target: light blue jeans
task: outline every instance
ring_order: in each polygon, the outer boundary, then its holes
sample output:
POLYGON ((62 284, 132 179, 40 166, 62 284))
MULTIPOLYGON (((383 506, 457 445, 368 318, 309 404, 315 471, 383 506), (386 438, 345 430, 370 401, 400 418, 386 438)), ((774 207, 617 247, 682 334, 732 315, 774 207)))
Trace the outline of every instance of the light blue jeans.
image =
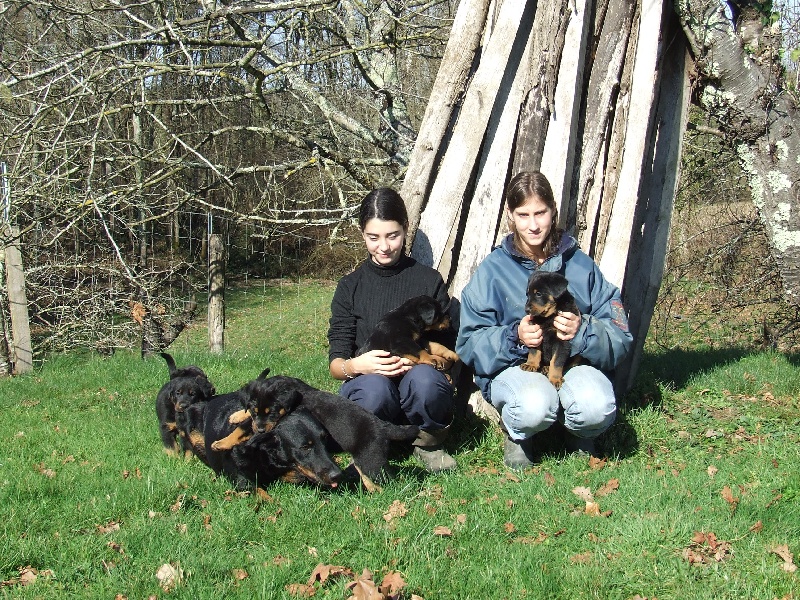
POLYGON ((579 438, 596 438, 613 424, 616 414, 616 402, 612 382, 599 370, 589 365, 578 365, 565 372, 563 385, 557 390, 542 373, 524 371, 518 366, 510 367, 498 375, 491 383, 491 401, 500 413, 503 424, 511 439, 517 442, 526 439, 548 428, 558 419, 568 431, 579 438))

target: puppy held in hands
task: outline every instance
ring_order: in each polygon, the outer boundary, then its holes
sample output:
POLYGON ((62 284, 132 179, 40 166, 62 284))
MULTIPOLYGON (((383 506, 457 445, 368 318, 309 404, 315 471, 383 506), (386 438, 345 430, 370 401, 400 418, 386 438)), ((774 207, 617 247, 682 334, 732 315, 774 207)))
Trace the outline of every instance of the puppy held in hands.
POLYGON ((450 318, 448 312, 432 297, 423 295, 409 299, 397 308, 387 313, 376 325, 375 329, 362 347, 358 350, 357 356, 373 350, 383 350, 407 359, 414 364, 428 364, 441 371, 458 360, 457 354, 440 343, 429 341, 425 335, 450 328, 450 318))
POLYGON ((540 325, 543 333, 543 341, 539 347, 529 349, 527 362, 521 365, 522 370, 530 372, 541 372, 547 375, 550 382, 558 389, 563 383, 563 372, 574 363, 570 362, 570 341, 558 338, 558 331, 554 325, 554 320, 559 312, 569 312, 579 316, 580 312, 571 293, 567 290, 568 284, 567 279, 562 274, 551 272, 535 271, 528 280, 526 310, 531 317, 531 322, 540 325))

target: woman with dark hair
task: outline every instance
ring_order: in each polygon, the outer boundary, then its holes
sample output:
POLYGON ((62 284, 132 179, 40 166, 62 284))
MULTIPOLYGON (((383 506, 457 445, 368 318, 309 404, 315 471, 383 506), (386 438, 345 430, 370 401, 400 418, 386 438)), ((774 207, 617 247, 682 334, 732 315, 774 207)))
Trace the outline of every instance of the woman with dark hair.
POLYGON ((359 224, 368 256, 356 269, 339 281, 332 300, 329 332, 329 369, 333 377, 344 382, 339 393, 381 418, 396 423, 408 422, 419 427, 421 431, 414 443, 414 454, 430 472, 456 468, 455 460, 443 449, 442 445, 453 417, 453 387, 443 373, 426 364, 412 365, 408 360, 381 350, 373 350, 357 356, 356 352, 365 342, 383 316, 407 300, 420 295, 430 295, 446 308, 450 301, 442 278, 438 271, 418 263, 404 252, 408 221, 406 208, 400 194, 389 188, 379 188, 368 194, 360 205, 359 224))
POLYGON ((506 191, 506 213, 511 231, 481 263, 462 292, 460 322, 456 351, 464 363, 474 370, 475 380, 483 395, 501 414, 501 425, 507 436, 504 448, 504 463, 511 468, 521 469, 533 464, 533 437, 558 421, 564 426, 567 449, 594 453, 594 439, 613 423, 616 412, 614 389, 610 377, 631 348, 632 338, 618 288, 608 282, 592 259, 580 250, 576 241, 557 227, 558 215, 551 187, 545 176, 538 172, 522 172, 511 178, 506 191), (571 356, 580 355, 584 363, 567 370, 559 390, 541 373, 521 370, 530 349, 542 346, 543 331, 525 312, 528 279, 536 270, 559 273, 565 276, 580 313, 562 312, 554 318, 558 337, 571 342, 571 356))

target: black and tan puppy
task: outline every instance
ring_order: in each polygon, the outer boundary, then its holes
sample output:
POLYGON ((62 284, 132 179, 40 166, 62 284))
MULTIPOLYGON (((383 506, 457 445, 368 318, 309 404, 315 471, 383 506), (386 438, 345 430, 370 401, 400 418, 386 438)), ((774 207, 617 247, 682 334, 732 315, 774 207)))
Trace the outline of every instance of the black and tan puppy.
POLYGON ((376 481, 383 479, 391 441, 412 441, 419 433, 418 427, 411 425, 396 425, 382 420, 352 401, 341 396, 314 388, 300 379, 284 376, 275 376, 266 380, 268 390, 272 395, 275 403, 294 402, 299 394, 300 407, 308 409, 328 432, 336 445, 330 449, 335 452, 342 451, 350 453, 364 485, 369 492, 380 489, 376 481))
POLYGON ((265 433, 271 431, 281 418, 295 408, 299 401, 299 394, 292 397, 287 396, 275 397, 269 390, 265 380, 271 369, 267 368, 259 375, 257 379, 250 382, 239 391, 239 399, 243 409, 234 413, 229 417, 229 423, 238 425, 231 434, 222 439, 216 440, 212 445, 212 450, 229 450, 258 433, 265 433))
POLYGON ((244 443, 231 450, 225 460, 224 472, 234 474, 237 487, 252 484, 262 487, 278 479, 297 484, 312 484, 336 488, 343 475, 342 471, 332 458, 327 448, 329 434, 305 408, 299 407, 280 421, 271 432, 257 434, 244 443))
POLYGON ((543 340, 541 346, 529 350, 527 362, 521 365, 523 371, 546 373, 550 382, 558 389, 563 383, 563 374, 570 357, 570 341, 559 339, 557 330, 554 325, 554 320, 558 312, 569 312, 579 316, 580 312, 571 293, 567 290, 568 284, 567 279, 562 274, 551 272, 535 271, 528 280, 526 310, 531 317, 531 322, 539 324, 543 333, 543 340))
MULTIPOLYGON (((179 449, 179 433, 176 422, 176 412, 181 412, 194 403, 207 400, 215 394, 215 389, 202 369, 192 364, 178 369, 173 358, 168 353, 160 353, 167 363, 170 378, 158 392, 156 400, 156 409, 162 441, 166 452, 170 454, 177 454, 179 449)), ((188 452, 188 448, 183 449, 188 452)))
POLYGON ((187 454, 192 453, 205 464, 208 464, 204 439, 205 410, 209 402, 204 400, 190 404, 183 410, 176 412, 176 425, 181 442, 184 449, 187 454))
POLYGON ((387 313, 376 325, 375 329, 362 347, 356 353, 360 355, 372 350, 385 350, 392 354, 406 358, 415 364, 427 364, 441 370, 459 359, 457 354, 439 343, 428 340, 425 335, 431 332, 439 332, 450 328, 450 318, 448 312, 432 297, 423 295, 409 299, 397 308, 387 313))
POLYGON ((216 473, 226 476, 237 488, 244 489, 256 484, 263 485, 280 478, 293 482, 309 482, 335 487, 342 475, 341 470, 332 459, 326 447, 327 431, 304 409, 298 408, 287 415, 269 432, 257 434, 227 450, 214 450, 214 443, 230 435, 238 425, 231 423, 230 416, 242 410, 238 392, 215 397, 207 403, 205 414, 204 439, 207 463, 216 473))

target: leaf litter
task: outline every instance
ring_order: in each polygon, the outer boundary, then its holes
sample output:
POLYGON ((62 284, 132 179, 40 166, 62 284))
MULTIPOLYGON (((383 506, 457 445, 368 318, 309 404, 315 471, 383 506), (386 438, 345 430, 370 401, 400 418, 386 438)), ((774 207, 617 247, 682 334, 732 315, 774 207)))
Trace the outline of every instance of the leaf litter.
MULTIPOLYGON (((380 583, 376 583, 373 573, 368 569, 363 569, 359 575, 347 567, 320 563, 315 568, 305 584, 297 583, 287 585, 285 589, 293 596, 303 598, 312 597, 328 583, 336 579, 345 578, 349 579, 344 588, 350 592, 349 600, 399 600, 406 597, 400 594, 406 586, 406 582, 400 573, 396 571, 390 571, 385 574, 380 583)), ((420 596, 412 594, 410 600, 424 600, 420 596)))

